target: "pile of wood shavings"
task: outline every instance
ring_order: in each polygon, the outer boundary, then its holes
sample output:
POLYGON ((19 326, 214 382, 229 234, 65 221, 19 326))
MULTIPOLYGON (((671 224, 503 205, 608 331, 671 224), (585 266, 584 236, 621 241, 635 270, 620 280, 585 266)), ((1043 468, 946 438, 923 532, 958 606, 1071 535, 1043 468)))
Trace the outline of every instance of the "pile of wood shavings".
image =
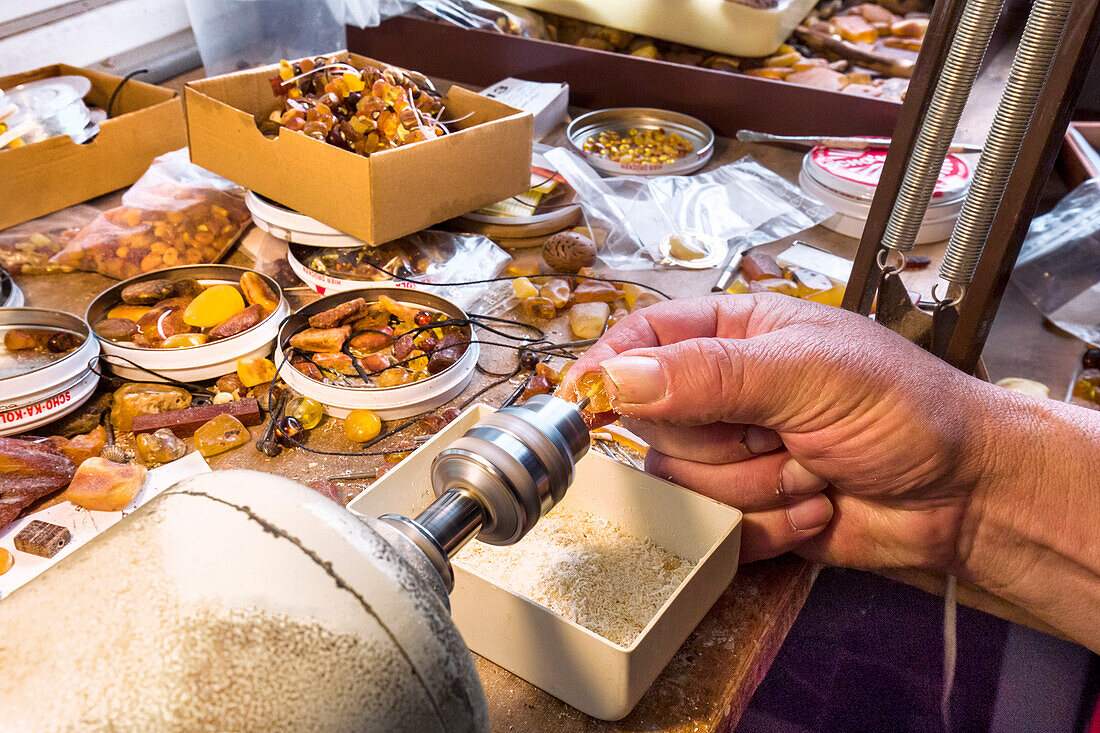
POLYGON ((583 511, 558 508, 547 515, 516 546, 500 547, 473 541, 456 556, 456 564, 512 592, 526 597, 570 620, 619 645, 628 646, 646 626, 695 566, 648 540, 636 537, 606 519, 583 511))

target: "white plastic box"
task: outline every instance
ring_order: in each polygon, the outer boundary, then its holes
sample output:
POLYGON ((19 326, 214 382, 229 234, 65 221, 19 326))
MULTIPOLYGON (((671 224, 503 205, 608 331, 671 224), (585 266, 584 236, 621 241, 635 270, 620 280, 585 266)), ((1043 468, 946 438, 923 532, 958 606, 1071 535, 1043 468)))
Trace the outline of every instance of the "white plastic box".
MULTIPOLYGON (((578 463, 576 478, 561 504, 606 518, 636 536, 643 537, 697 565, 629 647, 619 646, 523 597, 510 592, 455 564, 455 590, 451 593, 452 617, 470 649, 585 713, 604 720, 619 720, 629 713, 736 574, 742 515, 739 511, 591 451, 578 463)), ((415 516, 434 499, 430 484, 430 466, 435 456, 493 409, 484 405, 474 405, 348 505, 349 510, 367 517, 393 513, 415 516)))

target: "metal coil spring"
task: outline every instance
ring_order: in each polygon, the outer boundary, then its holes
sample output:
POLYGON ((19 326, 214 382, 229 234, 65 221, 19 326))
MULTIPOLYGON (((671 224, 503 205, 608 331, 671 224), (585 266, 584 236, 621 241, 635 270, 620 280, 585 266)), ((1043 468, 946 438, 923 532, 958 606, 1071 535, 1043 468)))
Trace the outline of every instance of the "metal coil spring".
MULTIPOLYGON (((1010 74, 959 218, 955 226, 940 269, 940 275, 946 281, 961 286, 970 284, 1006 187, 1062 37, 1073 0, 1037 0, 1033 6, 1015 56, 1010 74)), ((964 292, 963 288, 953 288, 948 295, 957 304, 964 292)))
POLYGON ((1003 0, 971 0, 965 5, 928 108, 924 117, 893 208, 884 233, 882 245, 888 250, 904 253, 912 250, 962 112, 985 54, 990 38, 1003 6, 1003 0))

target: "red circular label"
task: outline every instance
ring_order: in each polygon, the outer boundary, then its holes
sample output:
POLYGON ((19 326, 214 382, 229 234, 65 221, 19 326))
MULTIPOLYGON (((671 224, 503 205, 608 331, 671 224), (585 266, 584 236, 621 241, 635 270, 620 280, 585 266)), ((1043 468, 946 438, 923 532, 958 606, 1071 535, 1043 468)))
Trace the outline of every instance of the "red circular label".
MULTIPOLYGON (((877 186, 887 154, 887 149, 873 149, 858 151, 842 150, 818 146, 810 152, 812 163, 827 175, 851 185, 873 189, 877 186)), ((965 161, 953 155, 948 155, 945 160, 934 190, 934 197, 959 194, 966 189, 971 177, 971 171, 965 161)))

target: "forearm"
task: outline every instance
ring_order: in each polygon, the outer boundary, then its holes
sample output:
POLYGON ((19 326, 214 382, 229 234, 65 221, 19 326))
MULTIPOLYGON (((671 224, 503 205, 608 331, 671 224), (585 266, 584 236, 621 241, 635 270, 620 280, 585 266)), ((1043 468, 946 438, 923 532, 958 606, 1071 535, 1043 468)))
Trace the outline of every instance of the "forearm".
POLYGON ((1033 399, 991 387, 981 387, 987 392, 982 414, 984 466, 961 530, 956 574, 1025 609, 1095 651, 1100 651, 1100 413, 1049 400, 1033 399))

